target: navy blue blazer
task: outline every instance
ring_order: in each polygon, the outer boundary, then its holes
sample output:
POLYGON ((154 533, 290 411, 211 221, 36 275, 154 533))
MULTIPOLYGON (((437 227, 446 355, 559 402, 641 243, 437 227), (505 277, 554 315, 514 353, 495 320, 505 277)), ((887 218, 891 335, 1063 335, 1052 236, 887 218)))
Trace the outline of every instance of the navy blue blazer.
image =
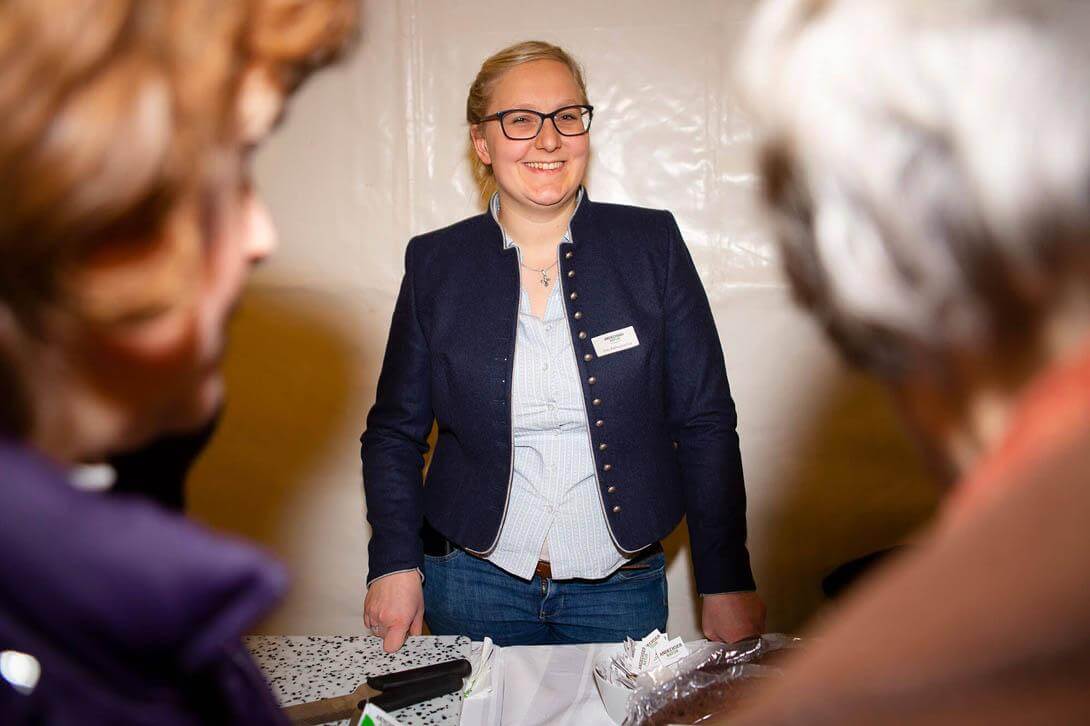
MULTIPOLYGON (((746 546, 745 496, 734 407, 719 339, 704 289, 671 213, 584 200, 571 220, 571 241, 559 247, 559 275, 584 395, 601 500, 612 538, 622 551, 635 552, 667 536, 686 514, 697 588, 705 594, 755 589, 746 546), (591 338, 633 325, 640 345, 598 358, 591 338)), ((520 286, 517 250, 504 249, 502 231, 487 213, 411 239, 406 252, 405 273, 395 308, 375 402, 368 416, 361 449, 370 538, 368 582, 384 574, 422 566, 421 518, 457 545, 476 553, 488 553, 497 541, 508 499, 512 468, 511 383, 520 286), (433 420, 439 434, 424 483, 421 475, 433 420)))

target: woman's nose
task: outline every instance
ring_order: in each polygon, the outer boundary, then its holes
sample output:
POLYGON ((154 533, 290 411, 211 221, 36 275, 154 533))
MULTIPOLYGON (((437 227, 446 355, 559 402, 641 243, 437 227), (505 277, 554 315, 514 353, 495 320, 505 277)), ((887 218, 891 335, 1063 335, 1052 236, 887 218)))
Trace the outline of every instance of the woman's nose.
POLYGON ((251 191, 247 196, 245 204, 245 217, 246 255, 249 262, 255 264, 262 261, 274 252, 278 244, 278 237, 276 229, 266 206, 260 196, 251 191))
POLYGON ((535 140, 535 146, 540 149, 547 151, 553 151, 561 145, 562 141, 561 136, 556 128, 554 119, 544 119, 541 130, 535 140))

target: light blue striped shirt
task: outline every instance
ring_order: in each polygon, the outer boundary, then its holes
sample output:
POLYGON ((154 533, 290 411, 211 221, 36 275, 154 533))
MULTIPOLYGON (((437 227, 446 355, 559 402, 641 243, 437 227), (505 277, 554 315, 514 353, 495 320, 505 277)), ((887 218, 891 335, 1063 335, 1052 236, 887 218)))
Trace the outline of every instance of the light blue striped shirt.
MULTIPOLYGON (((486 558, 503 569, 524 579, 530 579, 542 554, 549 560, 554 579, 607 577, 627 560, 611 539, 599 493, 581 385, 559 281, 550 293, 543 319, 532 314, 529 295, 521 289, 515 347, 512 386, 512 434, 514 451, 512 481, 507 508, 496 547, 486 558)), ((489 208, 499 224, 499 197, 494 194, 489 208)), ((518 245, 503 231, 505 248, 518 245)), ((570 228, 560 242, 570 241, 570 228)))

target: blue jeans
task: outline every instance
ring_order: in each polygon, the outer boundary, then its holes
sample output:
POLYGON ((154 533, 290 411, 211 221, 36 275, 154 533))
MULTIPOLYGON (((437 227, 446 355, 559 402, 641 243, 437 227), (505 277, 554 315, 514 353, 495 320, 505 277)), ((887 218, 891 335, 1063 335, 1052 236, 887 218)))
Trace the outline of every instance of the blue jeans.
POLYGON ((665 632, 667 616, 667 588, 664 556, 660 551, 639 560, 632 569, 622 569, 601 580, 551 580, 535 575, 530 581, 522 580, 487 561, 456 549, 443 557, 425 556, 424 573, 425 619, 432 633, 438 635, 467 635, 477 641, 488 635, 500 646, 575 643, 617 642, 629 637, 639 639, 655 628, 665 632))

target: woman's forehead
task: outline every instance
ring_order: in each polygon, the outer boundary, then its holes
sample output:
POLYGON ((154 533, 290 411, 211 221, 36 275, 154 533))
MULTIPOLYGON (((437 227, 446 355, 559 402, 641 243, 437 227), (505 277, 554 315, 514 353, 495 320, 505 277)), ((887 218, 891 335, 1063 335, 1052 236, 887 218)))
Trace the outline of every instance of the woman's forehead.
POLYGON ((537 60, 521 64, 507 71, 497 82, 492 90, 489 106, 494 110, 519 107, 543 111, 549 111, 567 104, 578 104, 583 102, 583 94, 569 68, 561 62, 552 60, 537 60))

